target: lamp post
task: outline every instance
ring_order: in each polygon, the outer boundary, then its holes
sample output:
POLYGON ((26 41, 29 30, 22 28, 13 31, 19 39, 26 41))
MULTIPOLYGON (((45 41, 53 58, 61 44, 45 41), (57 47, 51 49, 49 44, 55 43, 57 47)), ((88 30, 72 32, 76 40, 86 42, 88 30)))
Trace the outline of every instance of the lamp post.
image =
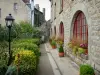
POLYGON ((9 40, 8 38, 9 46, 9 55, 8 66, 10 65, 12 55, 11 50, 11 41, 10 36, 11 28, 15 19, 13 18, 11 14, 10 13, 8 17, 7 15, 5 19, 6 25, 8 27, 9 33, 9 40))

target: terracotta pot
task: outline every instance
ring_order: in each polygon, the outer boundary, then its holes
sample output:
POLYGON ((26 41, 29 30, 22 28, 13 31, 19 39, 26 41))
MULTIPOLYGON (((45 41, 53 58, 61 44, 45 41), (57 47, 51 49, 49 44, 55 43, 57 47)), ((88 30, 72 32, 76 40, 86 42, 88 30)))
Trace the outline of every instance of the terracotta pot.
POLYGON ((59 55, 59 57, 64 57, 64 52, 60 52, 59 55))
POLYGON ((52 46, 53 49, 57 48, 55 47, 57 46, 52 46))

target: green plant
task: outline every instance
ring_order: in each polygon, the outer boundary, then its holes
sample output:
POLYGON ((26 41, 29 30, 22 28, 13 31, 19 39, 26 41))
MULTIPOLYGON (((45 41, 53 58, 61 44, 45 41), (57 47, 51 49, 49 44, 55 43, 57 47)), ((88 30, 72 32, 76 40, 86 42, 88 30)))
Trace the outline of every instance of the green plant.
POLYGON ((33 51, 25 50, 20 50, 17 54, 16 52, 14 63, 14 65, 17 65, 15 66, 19 65, 19 75, 34 75, 36 71, 37 67, 37 66, 36 56, 33 51))
POLYGON ((14 48, 18 49, 16 48, 22 49, 23 48, 24 50, 28 50, 26 49, 34 51, 36 55, 38 55, 39 49, 37 45, 35 44, 29 43, 31 44, 27 43, 19 43, 21 44, 16 44, 12 47, 14 48))
POLYGON ((54 46, 56 46, 56 43, 53 39, 51 45, 54 46))
POLYGON ((33 27, 33 32, 32 37, 35 38, 41 38, 42 34, 42 31, 39 30, 39 28, 33 27))
POLYGON ((7 64, 5 60, 0 60, 0 75, 5 75, 6 71, 8 67, 7 68, 7 64))
POLYGON ((80 75, 94 75, 94 71, 92 67, 90 65, 86 64, 87 65, 81 65, 80 68, 80 75))
POLYGON ((76 53, 78 50, 78 46, 74 46, 73 49, 73 54, 76 55, 76 53))
POLYGON ((81 48, 78 48, 78 53, 80 54, 85 53, 85 49, 81 48))
POLYGON ((18 51, 18 50, 22 49, 26 50, 30 50, 34 52, 36 56, 37 62, 38 64, 39 60, 40 52, 39 48, 36 44, 40 43, 39 42, 39 40, 37 39, 19 39, 21 40, 17 40, 13 42, 13 56, 15 56, 15 55, 18 51), (35 44, 34 45, 34 43, 35 43, 35 44))
POLYGON ((35 44, 39 46, 40 44, 40 39, 36 38, 33 39, 32 38, 28 39, 21 39, 17 40, 19 39, 16 40, 15 39, 13 43, 15 44, 18 43, 16 44, 23 43, 30 43, 35 44))
POLYGON ((60 44, 59 53, 61 52, 64 52, 63 46, 61 45, 60 44))

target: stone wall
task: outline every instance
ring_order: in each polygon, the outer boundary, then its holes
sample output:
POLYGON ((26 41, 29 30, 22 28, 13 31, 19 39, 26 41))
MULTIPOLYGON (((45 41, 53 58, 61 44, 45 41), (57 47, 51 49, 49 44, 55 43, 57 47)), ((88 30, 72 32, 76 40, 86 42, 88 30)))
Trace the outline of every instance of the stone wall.
POLYGON ((15 23, 16 21, 17 23, 23 20, 29 20, 28 17, 29 19, 28 10, 29 9, 22 0, 0 0, 0 4, 1 12, 0 24, 4 26, 5 24, 5 17, 9 15, 10 12, 15 19, 15 23), (14 11, 14 3, 15 3, 19 4, 17 6, 17 11, 14 11))
MULTIPOLYGON (((63 22, 64 26, 64 48, 67 48, 67 44, 68 44, 70 37, 71 39, 72 27, 73 27, 72 24, 73 18, 75 14, 78 10, 80 10, 85 14, 88 26, 88 52, 89 50, 88 54, 89 58, 87 62, 87 63, 91 64, 94 68, 95 69, 99 71, 100 73, 100 49, 99 51, 100 45, 100 0, 73 0, 75 1, 69 0, 64 0, 64 6, 63 11, 60 15, 59 12, 59 2, 60 1, 56 0, 56 7, 57 5, 56 13, 56 17, 55 21, 53 18, 52 20, 52 29, 54 29, 53 27, 56 26, 57 30, 58 35, 57 33, 56 37, 57 36, 59 35, 59 26, 61 21, 63 22)), ((54 15, 53 11, 52 10, 52 19, 54 15)), ((54 4, 53 5, 51 10, 55 9, 54 8, 54 4)), ((55 4, 55 0, 53 0, 53 4, 54 2, 55 4)), ((53 34, 54 36, 54 31, 53 34)), ((99 75, 100 75, 100 74, 96 74, 99 75)))

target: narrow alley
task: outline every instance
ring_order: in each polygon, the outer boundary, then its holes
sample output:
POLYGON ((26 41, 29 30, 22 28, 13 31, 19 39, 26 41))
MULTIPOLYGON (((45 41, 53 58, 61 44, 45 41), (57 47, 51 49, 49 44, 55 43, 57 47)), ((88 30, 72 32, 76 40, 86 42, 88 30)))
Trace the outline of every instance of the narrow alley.
POLYGON ((56 53, 58 53, 57 49, 52 49, 50 45, 48 44, 50 43, 46 43, 46 44, 41 45, 40 49, 41 47, 40 51, 41 51, 40 63, 39 61, 39 67, 37 73, 37 75, 78 75, 79 73, 79 69, 77 65, 71 60, 66 56, 62 58, 58 56, 58 54, 56 53))

